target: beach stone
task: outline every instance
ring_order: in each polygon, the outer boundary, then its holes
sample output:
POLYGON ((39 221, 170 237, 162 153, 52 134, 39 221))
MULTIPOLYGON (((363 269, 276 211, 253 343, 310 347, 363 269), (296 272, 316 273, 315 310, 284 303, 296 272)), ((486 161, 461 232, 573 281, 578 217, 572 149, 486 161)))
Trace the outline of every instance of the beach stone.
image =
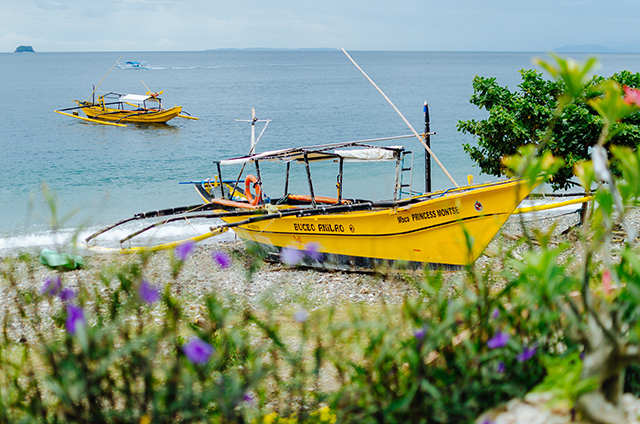
MULTIPOLYGON (((593 424, 589 421, 585 421, 573 415, 572 409, 566 403, 561 401, 557 403, 553 403, 554 395, 550 392, 533 392, 528 394, 522 399, 512 399, 504 405, 485 412, 474 422, 478 424, 593 424)), ((622 406, 627 420, 619 424, 640 424, 640 399, 626 392, 622 397, 622 406)))

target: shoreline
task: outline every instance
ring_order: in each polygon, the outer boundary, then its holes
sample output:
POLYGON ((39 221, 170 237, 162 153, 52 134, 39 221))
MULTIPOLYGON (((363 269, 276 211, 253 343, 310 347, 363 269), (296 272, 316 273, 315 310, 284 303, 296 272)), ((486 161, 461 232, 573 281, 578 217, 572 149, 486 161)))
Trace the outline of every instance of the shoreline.
MULTIPOLYGON (((295 303, 295 299, 304 295, 319 306, 332 302, 376 302, 383 299, 390 303, 398 303, 408 296, 417 295, 417 290, 408 281, 407 276, 415 274, 400 271, 382 274, 345 271, 328 271, 305 268, 289 268, 283 265, 261 261, 249 282, 247 272, 254 258, 246 252, 244 244, 238 240, 228 240, 219 242, 197 245, 189 256, 176 280, 172 281, 171 273, 170 252, 162 251, 151 254, 142 276, 152 283, 163 287, 171 283, 176 293, 195 300, 212 291, 232 297, 244 297, 253 302, 270 295, 279 305, 295 303), (234 261, 228 269, 221 269, 210 256, 217 251, 226 252, 234 261)), ((137 255, 126 255, 103 253, 91 253, 84 256, 85 266, 81 269, 62 272, 60 276, 74 286, 81 282, 94 282, 101 267, 116 264, 122 264, 135 259, 137 255)), ((519 216, 512 216, 476 262, 474 267, 485 267, 497 253, 499 249, 515 242, 514 238, 521 234, 519 216)), ((536 228, 544 232, 553 228, 555 240, 562 232, 578 223, 577 212, 566 215, 545 217, 528 216, 526 224, 530 230, 536 228)), ((35 280, 40 281, 57 271, 37 263, 34 269, 35 280)), ((465 271, 446 271, 446 278, 462 275, 465 271)))
MULTIPOLYGON (((248 254, 243 243, 237 239, 195 246, 175 280, 171 276, 171 252, 163 251, 152 253, 142 273, 143 278, 160 287, 170 284, 175 294, 190 302, 197 303, 207 294, 214 292, 222 299, 241 299, 256 305, 267 299, 282 307, 300 307, 299 302, 306 302, 305 307, 313 308, 344 303, 376 303, 382 301, 391 304, 400 304, 405 298, 418 295, 415 283, 428 273, 423 271, 411 272, 396 271, 385 273, 367 273, 351 271, 329 271, 306 268, 290 268, 281 264, 265 262, 248 254), (220 268, 212 258, 212 254, 219 251, 228 254, 232 259, 232 265, 226 269, 220 268), (249 278, 248 269, 256 265, 256 272, 249 278)), ((564 241, 573 242, 561 257, 580 259, 580 246, 571 230, 579 222, 579 215, 574 212, 565 215, 547 216, 538 216, 531 214, 523 218, 529 234, 552 232, 551 243, 556 245, 564 241)), ((120 265, 139 259, 136 255, 123 255, 115 253, 91 253, 83 256, 85 263, 82 269, 60 272, 61 277, 65 285, 75 289, 80 284, 94 285, 100 282, 100 269, 120 265)), ((503 251, 513 246, 516 257, 527 248, 524 244, 515 244, 522 233, 520 217, 512 215, 473 266, 476 270, 481 270, 503 260, 503 251)), ((33 284, 40 284, 46 277, 59 272, 37 262, 37 254, 33 248, 33 284)), ((465 275, 465 271, 443 271, 444 279, 451 280, 465 275)), ((630 215, 630 220, 637 229, 640 222, 640 210, 634 209, 630 215)), ((615 246, 611 249, 615 255, 615 246)))

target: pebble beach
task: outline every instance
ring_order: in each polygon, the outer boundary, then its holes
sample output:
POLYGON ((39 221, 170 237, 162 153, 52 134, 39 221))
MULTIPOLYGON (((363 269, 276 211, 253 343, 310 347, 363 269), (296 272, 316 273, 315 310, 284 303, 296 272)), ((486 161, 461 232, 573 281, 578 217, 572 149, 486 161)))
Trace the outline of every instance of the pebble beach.
MULTIPOLYGON (((257 304, 268 298, 279 306, 294 306, 303 297, 309 308, 344 303, 374 303, 383 301, 389 304, 399 304, 406 298, 418 294, 414 283, 423 273, 405 273, 400 271, 387 273, 371 273, 328 271, 287 267, 281 264, 258 261, 248 254, 243 243, 237 239, 213 244, 197 246, 186 260, 178 277, 174 280, 171 275, 170 252, 160 251, 151 256, 143 272, 144 278, 160 287, 170 283, 175 294, 194 302, 213 291, 222 298, 241 299, 257 304), (228 268, 221 268, 211 257, 216 252, 224 252, 233 260, 228 268), (248 271, 252 264, 256 265, 254 273, 250 276, 248 271)), ((476 262, 475 267, 485 267, 506 248, 514 246, 519 236, 523 234, 522 221, 529 232, 537 229, 543 232, 553 231, 552 242, 575 241, 578 237, 572 234, 580 220, 577 212, 564 215, 542 216, 531 214, 522 217, 512 216, 476 262)), ((90 254, 84 256, 85 264, 81 269, 63 272, 62 277, 66 285, 73 287, 83 284, 93 285, 99 283, 98 273, 102 267, 138 260, 137 256, 113 254, 90 254)), ((34 280, 37 284, 56 271, 34 261, 34 280)), ((579 256, 579 244, 574 242, 565 255, 579 256)), ((447 271, 444 278, 451 279, 461 276, 462 271, 447 271)), ((630 218, 637 229, 640 215, 634 210, 630 218)), ((523 245, 516 248, 515 253, 527 248, 523 245)))

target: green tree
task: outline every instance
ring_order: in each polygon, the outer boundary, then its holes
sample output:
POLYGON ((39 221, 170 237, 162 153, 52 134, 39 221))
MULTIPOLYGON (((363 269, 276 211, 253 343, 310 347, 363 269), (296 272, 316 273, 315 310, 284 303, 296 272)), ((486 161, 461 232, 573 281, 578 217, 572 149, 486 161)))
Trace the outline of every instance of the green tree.
MULTIPOLYGON (((457 127, 458 131, 476 136, 477 146, 465 143, 464 148, 483 173, 496 176, 504 175, 507 169, 502 162, 502 158, 515 154, 521 145, 534 144, 541 147, 540 152, 549 151, 555 156, 564 159, 565 164, 552 179, 553 189, 563 189, 572 185, 573 170, 576 163, 590 159, 590 147, 596 143, 603 128, 603 118, 589 105, 589 101, 602 96, 600 85, 607 79, 596 76, 587 81, 578 96, 572 96, 557 115, 558 105, 568 88, 563 80, 553 81, 544 79, 542 73, 535 70, 520 70, 522 83, 518 86, 519 90, 513 92, 497 83, 495 77, 476 76, 473 81, 473 94, 470 99, 471 103, 489 112, 488 118, 481 120, 459 120, 457 127)), ((640 142, 640 113, 634 113, 615 125, 610 140, 604 145, 607 149, 613 144, 631 147, 635 150, 640 142)), ((640 74, 623 71, 609 78, 621 85, 636 88, 640 87, 640 74)))

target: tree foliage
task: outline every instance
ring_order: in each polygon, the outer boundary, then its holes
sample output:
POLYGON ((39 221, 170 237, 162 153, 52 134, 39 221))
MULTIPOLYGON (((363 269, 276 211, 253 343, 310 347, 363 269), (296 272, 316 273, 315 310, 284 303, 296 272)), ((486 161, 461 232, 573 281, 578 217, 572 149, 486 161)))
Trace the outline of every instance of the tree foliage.
MULTIPOLYGON (((589 101, 602 96, 601 84, 608 80, 598 76, 593 77, 584 86, 579 96, 573 98, 555 115, 559 102, 568 88, 562 80, 552 81, 544 79, 541 72, 522 69, 520 73, 522 81, 515 92, 498 84, 495 77, 476 76, 473 81, 473 94, 470 99, 471 103, 489 112, 488 118, 481 120, 459 120, 457 127, 458 131, 476 136, 477 146, 465 144, 464 149, 485 174, 500 176, 507 172, 501 158, 515 154, 521 145, 534 144, 541 147, 540 152, 549 151, 556 157, 564 159, 565 165, 554 177, 552 183, 553 189, 563 189, 572 185, 574 164, 590 159, 590 147, 596 143, 603 128, 603 118, 589 105, 589 101)), ((615 144, 630 147, 635 150, 640 142, 640 113, 634 113, 615 125, 612 137, 605 147, 615 144)), ((622 71, 609 78, 622 86, 640 88, 640 73, 622 71)))

